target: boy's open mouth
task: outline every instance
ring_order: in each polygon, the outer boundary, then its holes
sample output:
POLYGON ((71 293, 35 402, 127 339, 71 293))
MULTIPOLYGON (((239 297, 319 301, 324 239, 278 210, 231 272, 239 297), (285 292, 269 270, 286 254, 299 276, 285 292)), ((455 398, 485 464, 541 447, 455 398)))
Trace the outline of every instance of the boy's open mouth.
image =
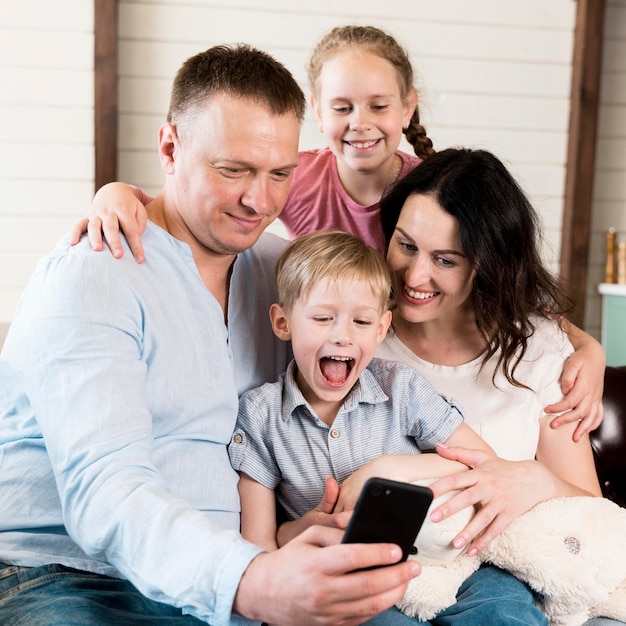
POLYGON ((353 359, 349 357, 338 357, 332 356, 330 357, 324 357, 320 359, 320 369, 322 374, 331 385, 342 385, 347 379, 354 363, 353 359))

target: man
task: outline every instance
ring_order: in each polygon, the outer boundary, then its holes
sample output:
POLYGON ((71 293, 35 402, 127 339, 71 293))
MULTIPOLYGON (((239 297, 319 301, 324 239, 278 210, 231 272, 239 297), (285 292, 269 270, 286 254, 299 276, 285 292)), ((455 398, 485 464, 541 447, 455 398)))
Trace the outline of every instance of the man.
POLYGON ((87 241, 71 248, 66 238, 40 263, 17 308, 0 365, 0 622, 51 626, 73 624, 187 624, 200 620, 215 625, 240 623, 241 617, 281 624, 357 624, 397 602, 420 566, 406 563, 371 571, 351 570, 396 562, 400 555, 396 545, 340 546, 340 529, 314 527, 283 548, 269 554, 240 538, 237 478, 229 463, 226 449, 236 418, 239 393, 276 377, 288 363, 284 345, 273 339, 267 312, 273 299, 273 266, 282 245, 278 238, 261 233, 283 208, 297 155, 299 128, 305 109, 303 94, 288 71, 265 53, 243 46, 217 46, 186 61, 175 78, 168 117, 159 134, 159 154, 165 177, 164 187, 148 208, 150 222, 145 236, 146 262, 137 266, 129 253, 122 261, 91 251, 87 241))

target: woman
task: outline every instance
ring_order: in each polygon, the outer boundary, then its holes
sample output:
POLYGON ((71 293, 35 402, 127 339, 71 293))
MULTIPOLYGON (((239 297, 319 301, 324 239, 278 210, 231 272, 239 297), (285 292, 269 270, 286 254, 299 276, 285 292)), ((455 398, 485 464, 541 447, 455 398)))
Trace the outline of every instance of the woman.
MULTIPOLYGON (((574 350, 558 323, 568 307, 556 280, 545 268, 539 255, 537 217, 526 197, 504 165, 489 152, 451 148, 432 156, 397 183, 383 201, 381 213, 388 245, 387 260, 392 273, 395 301, 392 328, 376 356, 403 361, 417 368, 440 392, 457 400, 465 409, 466 421, 491 445, 500 458, 470 450, 438 448, 439 455, 467 464, 474 469, 444 478, 431 485, 436 497, 454 489, 463 490, 431 514, 435 522, 471 504, 480 505, 478 513, 453 542, 457 548, 468 544, 470 556, 486 546, 510 521, 539 502, 555 496, 601 495, 587 433, 576 442, 572 439, 575 423, 552 429, 543 407, 560 399, 559 378, 563 363, 574 350)), ((619 623, 609 619, 592 623, 619 623)))

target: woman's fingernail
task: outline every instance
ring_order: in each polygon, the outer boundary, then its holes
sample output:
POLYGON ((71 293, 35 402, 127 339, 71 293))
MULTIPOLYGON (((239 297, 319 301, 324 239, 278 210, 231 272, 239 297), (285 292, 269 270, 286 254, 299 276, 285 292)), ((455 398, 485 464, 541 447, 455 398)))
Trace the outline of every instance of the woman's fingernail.
POLYGON ((458 549, 462 548, 465 544, 466 542, 464 538, 462 537, 457 537, 453 542, 453 546, 458 549))
POLYGON ((442 517, 443 519, 443 515, 440 511, 436 511, 431 514, 431 521, 436 522, 441 521, 442 517))

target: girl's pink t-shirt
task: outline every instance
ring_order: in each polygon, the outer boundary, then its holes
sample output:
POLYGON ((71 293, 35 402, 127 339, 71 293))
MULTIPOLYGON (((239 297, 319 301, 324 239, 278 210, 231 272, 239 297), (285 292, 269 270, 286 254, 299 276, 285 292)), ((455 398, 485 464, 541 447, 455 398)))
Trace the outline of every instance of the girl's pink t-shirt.
MULTIPOLYGON (((368 206, 363 206, 355 202, 346 192, 341 183, 337 170, 336 160, 330 149, 326 148, 299 152, 298 165, 294 172, 290 192, 285 206, 279 218, 285 226, 290 237, 294 237, 312 232, 337 228, 351 233, 360 237, 369 245, 384 253, 385 241, 379 216, 380 208, 380 201, 368 206)), ((398 151, 397 154, 402 158, 403 164, 400 176, 402 177, 421 162, 420 158, 398 151)))

